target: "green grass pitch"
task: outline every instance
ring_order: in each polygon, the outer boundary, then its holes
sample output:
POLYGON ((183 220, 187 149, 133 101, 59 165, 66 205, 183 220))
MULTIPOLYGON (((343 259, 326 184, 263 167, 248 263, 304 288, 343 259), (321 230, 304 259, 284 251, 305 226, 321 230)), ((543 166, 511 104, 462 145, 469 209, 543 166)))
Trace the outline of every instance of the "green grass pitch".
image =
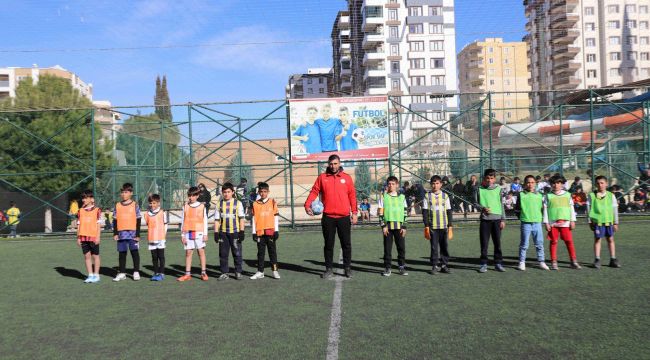
MULTIPOLYGON (((476 225, 459 226, 450 245, 453 274, 428 275, 428 244, 422 237, 422 229, 412 225, 407 241, 408 276, 381 277, 382 240, 378 228, 353 229, 353 279, 342 282, 342 310, 338 356, 343 359, 528 358, 566 358, 631 359, 650 358, 650 263, 649 222, 623 223, 617 237, 617 252, 623 268, 594 270, 589 265, 593 260, 591 235, 586 225, 580 224, 574 235, 579 259, 585 267, 579 271, 568 269, 568 252, 561 241, 558 250, 562 268, 560 272, 546 272, 533 268, 534 248, 528 249, 529 269, 523 273, 514 269, 518 252, 518 223, 507 224, 502 245, 508 271, 502 274, 491 270, 486 274, 476 273, 479 245, 476 225)), ((145 277, 139 282, 128 280, 116 284, 111 281, 117 261, 114 242, 106 236, 101 249, 104 270, 100 284, 83 284, 83 258, 71 236, 64 240, 40 241, 34 240, 0 241, 0 357, 4 359, 150 358, 171 359, 199 358, 228 359, 325 359, 335 283, 318 278, 323 269, 322 238, 318 231, 283 232, 278 247, 282 279, 216 281, 218 253, 213 241, 207 249, 210 279, 207 283, 196 278, 184 284, 174 280, 183 268, 183 252, 177 234, 169 234, 167 253, 168 277, 163 283, 148 282, 151 260, 148 250, 141 251, 145 277)), ((249 238, 244 243, 245 272, 255 271, 256 248, 249 238)), ((606 265, 610 255, 603 244, 603 261, 606 265)))

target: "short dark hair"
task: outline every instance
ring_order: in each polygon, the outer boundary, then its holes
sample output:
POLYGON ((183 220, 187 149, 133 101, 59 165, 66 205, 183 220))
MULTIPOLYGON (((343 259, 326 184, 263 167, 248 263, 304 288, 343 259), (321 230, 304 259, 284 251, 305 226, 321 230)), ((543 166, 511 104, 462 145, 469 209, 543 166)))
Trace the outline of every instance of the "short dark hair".
POLYGON ((600 176, 596 176, 594 180, 596 181, 603 180, 608 181, 607 177, 603 175, 598 175, 600 176))
POLYGON ((188 190, 187 195, 190 196, 196 196, 200 194, 200 192, 199 188, 195 186, 191 186, 188 190))
POLYGON ((263 189, 268 190, 269 190, 269 185, 265 182, 259 182, 258 185, 258 191, 263 189))
POLYGON ((333 154, 328 157, 328 163, 334 160, 339 160, 340 162, 340 158, 337 154, 333 154))
POLYGON ((133 192, 133 185, 130 183, 124 183, 121 188, 121 191, 124 191, 133 192))
POLYGON ((552 184, 558 183, 558 182, 562 183, 566 183, 566 179, 561 175, 554 175, 554 176, 550 178, 549 182, 552 184))
POLYGON ((582 179, 578 176, 577 175, 574 179, 574 181, 577 181, 582 179))
POLYGON ((397 177, 395 176, 389 176, 386 181, 387 183, 393 181, 391 182, 396 182, 399 186, 399 181, 397 177))
POLYGON ((434 183, 432 182, 437 181, 441 182, 442 180, 442 178, 438 175, 433 175, 430 179, 430 183, 434 183))
POLYGON ((247 179, 246 178, 242 178, 241 177, 240 182, 247 182, 247 179))
POLYGON ((484 178, 489 176, 493 176, 496 177, 497 171, 493 169, 489 168, 485 170, 483 176, 484 178))
POLYGON ((205 190, 205 185, 203 183, 199 183, 198 186, 200 188, 204 188, 205 190))
POLYGON ((531 175, 527 175, 526 177, 525 175, 524 182, 525 183, 527 182, 529 178, 532 178, 535 182, 536 180, 535 176, 531 175))
POLYGON ((159 194, 150 194, 148 197, 148 202, 150 203, 156 201, 156 202, 160 202, 161 198, 159 194))
POLYGON ((10 201, 9 204, 10 208, 11 207, 15 206, 15 202, 14 201, 10 201))
POLYGON ((339 108, 339 112, 343 112, 344 111, 349 112, 349 109, 345 106, 339 108))
POLYGON ((521 179, 519 177, 515 177, 514 176, 513 181, 517 181, 521 179))
POLYGON ((535 180, 537 181, 541 180, 541 176, 540 175, 536 175, 538 176, 535 176, 535 180))
POLYGON ((90 198, 94 198, 94 194, 92 190, 86 189, 88 190, 84 190, 81 194, 81 199, 90 198))
POLYGON ((229 189, 234 192, 234 186, 231 182, 227 182, 223 184, 222 187, 221 191, 227 190, 229 189))

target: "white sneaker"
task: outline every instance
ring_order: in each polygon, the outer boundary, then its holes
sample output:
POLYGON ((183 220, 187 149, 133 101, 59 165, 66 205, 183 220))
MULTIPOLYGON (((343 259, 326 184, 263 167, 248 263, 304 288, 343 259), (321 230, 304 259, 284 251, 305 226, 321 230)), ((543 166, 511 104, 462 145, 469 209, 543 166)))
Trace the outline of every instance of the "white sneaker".
POLYGON ((272 276, 275 279, 279 279, 281 278, 279 273, 276 269, 276 271, 273 271, 272 276))
POLYGON ((120 273, 112 280, 116 282, 124 280, 127 278, 125 273, 120 273))
POLYGON ((521 271, 525 271, 526 269, 526 267, 525 262, 521 262, 520 260, 518 267, 516 268, 521 271))
POLYGON ((139 271, 138 273, 137 271, 133 273, 133 280, 135 281, 139 281, 141 277, 140 276, 139 271))
POLYGON ((261 279, 265 277, 264 274, 264 273, 257 271, 254 275, 249 278, 253 280, 261 279))
POLYGON ((550 269, 545 262, 541 261, 539 264, 540 269, 545 270, 550 270, 550 269))

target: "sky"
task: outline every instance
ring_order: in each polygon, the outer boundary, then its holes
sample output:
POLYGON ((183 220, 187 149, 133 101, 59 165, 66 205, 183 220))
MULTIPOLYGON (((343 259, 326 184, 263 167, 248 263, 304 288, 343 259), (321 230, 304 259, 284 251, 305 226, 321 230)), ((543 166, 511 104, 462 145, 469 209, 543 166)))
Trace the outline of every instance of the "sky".
MULTIPOLYGON (((171 102, 175 104, 229 101, 281 99, 290 74, 306 72, 309 67, 332 67, 332 58, 330 34, 337 11, 346 9, 346 0, 146 0, 138 1, 108 0, 5 0, 2 20, 5 29, 12 29, 11 36, 4 36, 0 41, 0 67, 29 67, 36 63, 40 68, 59 65, 77 74, 83 81, 93 84, 94 100, 108 100, 117 106, 149 105, 153 103, 156 76, 166 75, 171 102)), ((456 0, 456 19, 457 51, 471 41, 487 37, 502 37, 507 41, 520 41, 524 33, 525 18, 522 0, 456 0)), ((268 104, 257 111, 259 117, 273 110, 276 104, 268 104)), ((175 119, 183 115, 178 107, 174 112, 175 119)))

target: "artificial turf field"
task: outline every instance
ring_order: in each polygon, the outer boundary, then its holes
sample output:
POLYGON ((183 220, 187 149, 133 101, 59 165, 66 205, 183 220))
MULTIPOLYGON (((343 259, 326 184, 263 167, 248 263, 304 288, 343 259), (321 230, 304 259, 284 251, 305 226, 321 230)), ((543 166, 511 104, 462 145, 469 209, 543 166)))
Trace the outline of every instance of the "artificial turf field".
MULTIPOLYGON (((528 248, 529 268, 524 272, 517 271, 518 225, 511 222, 504 232, 503 247, 508 272, 479 274, 477 270, 479 247, 477 226, 459 225, 450 244, 452 274, 428 275, 428 245, 415 225, 407 236, 408 276, 381 277, 383 243, 376 227, 352 230, 354 279, 342 281, 341 318, 338 359, 529 358, 560 358, 633 359, 650 358, 650 222, 624 222, 617 236, 617 250, 622 269, 601 268, 600 272, 588 266, 593 260, 591 235, 584 223, 575 231, 576 247, 583 270, 569 270, 567 250, 561 241, 558 250, 562 271, 547 272, 534 268, 534 248, 528 248)), ((60 240, 19 239, 15 241, 0 240, 0 359, 152 358, 159 359, 207 358, 216 359, 326 359, 335 281, 319 279, 323 269, 321 233, 304 230, 280 235, 278 250, 282 279, 216 281, 218 254, 213 241, 207 249, 210 280, 179 283, 174 278, 183 270, 184 256, 177 233, 168 237, 166 281, 149 282, 151 258, 147 250, 141 251, 144 277, 141 281, 111 282, 117 258, 113 240, 102 241, 102 281, 98 284, 83 284, 83 258, 72 237, 60 240)), ((249 238, 244 243, 245 272, 255 272, 256 248, 249 238)), ((610 257, 604 245, 603 261, 606 265, 610 257)))

